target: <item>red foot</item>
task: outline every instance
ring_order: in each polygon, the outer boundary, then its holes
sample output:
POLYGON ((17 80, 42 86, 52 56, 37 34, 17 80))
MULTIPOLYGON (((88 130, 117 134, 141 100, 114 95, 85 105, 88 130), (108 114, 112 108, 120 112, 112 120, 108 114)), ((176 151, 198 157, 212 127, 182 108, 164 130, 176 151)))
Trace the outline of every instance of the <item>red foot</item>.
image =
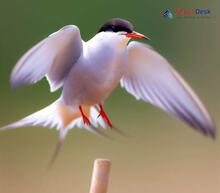
POLYGON ((81 115, 83 119, 84 124, 89 125, 91 125, 91 122, 90 121, 84 113, 82 108, 83 107, 79 106, 79 109, 81 113, 81 115))
POLYGON ((110 121, 106 114, 102 105, 100 104, 99 103, 100 112, 98 116, 99 118, 101 116, 109 127, 112 128, 113 128, 113 126, 110 121))

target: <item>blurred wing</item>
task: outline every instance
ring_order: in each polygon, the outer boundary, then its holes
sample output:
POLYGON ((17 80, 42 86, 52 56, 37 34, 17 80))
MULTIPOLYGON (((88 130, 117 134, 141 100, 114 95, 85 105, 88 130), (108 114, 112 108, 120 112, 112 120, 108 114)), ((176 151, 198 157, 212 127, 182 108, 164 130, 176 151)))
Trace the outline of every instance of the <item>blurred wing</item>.
POLYGON ((209 114, 199 99, 189 86, 181 77, 169 63, 165 59, 149 46, 141 43, 135 42, 131 42, 128 46, 128 60, 129 64, 128 71, 121 80, 121 86, 125 88, 128 92, 136 97, 136 99, 141 99, 145 101, 145 102, 149 102, 158 107, 178 118, 184 121, 191 126, 196 129, 207 135, 215 136, 215 127, 213 122, 209 114))
POLYGON ((11 83, 13 87, 32 84, 37 82, 46 76, 48 80, 50 85, 51 91, 57 90, 62 84, 64 79, 68 73, 72 66, 78 59, 82 51, 82 42, 80 34, 78 27, 73 25, 69 25, 62 28, 58 31, 52 34, 48 37, 43 40, 28 51, 18 62, 14 68, 11 75, 11 83))

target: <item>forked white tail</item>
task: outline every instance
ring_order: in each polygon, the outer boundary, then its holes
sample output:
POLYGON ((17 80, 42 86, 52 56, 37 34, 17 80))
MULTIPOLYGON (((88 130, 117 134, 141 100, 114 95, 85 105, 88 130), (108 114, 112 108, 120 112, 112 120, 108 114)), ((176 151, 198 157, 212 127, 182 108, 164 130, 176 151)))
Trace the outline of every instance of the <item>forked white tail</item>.
POLYGON ((101 135, 105 135, 101 131, 97 129, 98 125, 104 128, 108 128, 104 120, 100 117, 98 118, 99 113, 95 107, 86 107, 86 112, 91 121, 91 125, 85 125, 82 120, 80 112, 78 108, 69 108, 63 103, 61 99, 57 99, 54 103, 18 121, 0 128, 0 131, 18 128, 18 127, 31 126, 41 126, 51 128, 57 128, 58 131, 59 129, 59 140, 50 163, 50 165, 53 163, 59 152, 61 146, 69 129, 76 127, 81 128, 83 128, 92 132, 101 135))

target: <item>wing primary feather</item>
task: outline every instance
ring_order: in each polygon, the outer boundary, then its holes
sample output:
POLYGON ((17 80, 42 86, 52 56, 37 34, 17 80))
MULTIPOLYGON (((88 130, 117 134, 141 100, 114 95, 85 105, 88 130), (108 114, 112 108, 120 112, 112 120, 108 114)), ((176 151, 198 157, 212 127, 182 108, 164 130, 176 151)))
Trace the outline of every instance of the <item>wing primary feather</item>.
POLYGON ((52 34, 37 44, 26 52, 17 63, 12 71, 10 79, 11 85, 14 88, 24 85, 29 85, 40 81, 43 77, 47 76, 48 81, 50 85, 52 92, 55 91, 63 85, 63 82, 71 69, 80 56, 82 52, 82 41, 78 27, 73 25, 69 25, 64 27, 60 30, 52 34))
MULTIPOLYGON (((169 96, 167 96, 167 95, 163 88, 159 88, 162 89, 159 91, 163 92, 163 96, 164 100, 166 100, 170 107, 168 110, 172 113, 173 113, 173 115, 180 119, 182 119, 194 128, 197 129, 198 126, 197 121, 193 120, 194 119, 193 116, 190 116, 191 112, 190 114, 188 110, 187 112, 186 109, 183 105, 182 106, 180 102, 179 104, 175 98, 173 98, 172 102, 169 96)), ((203 133, 205 134, 204 131, 203 133)))
POLYGON ((154 50, 149 46, 142 43, 132 41, 128 46, 128 58, 129 64, 128 69, 123 77, 121 81, 121 86, 124 88, 137 99, 141 99, 145 101, 145 102, 149 102, 176 117, 181 120, 185 122, 192 127, 206 135, 210 136, 214 138, 216 134, 215 124, 210 115, 200 100, 197 96, 184 80, 168 62, 167 60, 160 55, 154 50))

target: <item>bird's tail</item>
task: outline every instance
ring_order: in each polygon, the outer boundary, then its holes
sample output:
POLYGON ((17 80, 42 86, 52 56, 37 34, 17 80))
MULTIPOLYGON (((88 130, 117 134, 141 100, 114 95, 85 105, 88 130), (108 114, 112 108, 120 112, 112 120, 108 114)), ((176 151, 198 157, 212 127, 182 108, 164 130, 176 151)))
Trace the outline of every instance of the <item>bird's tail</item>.
POLYGON ((108 128, 105 122, 101 117, 97 118, 99 114, 96 108, 92 106, 87 106, 83 107, 86 115, 90 118, 91 125, 85 125, 82 120, 80 112, 78 108, 70 108, 65 105, 60 98, 54 102, 54 103, 18 121, 0 128, 0 131, 18 128, 18 127, 31 126, 41 126, 51 128, 57 128, 59 131, 59 140, 54 153, 51 163, 54 161, 69 129, 74 127, 83 128, 90 131, 100 135, 105 135, 101 131, 97 129, 98 125, 104 128, 108 128))
POLYGON ((83 128, 95 132, 95 128, 99 126, 106 128, 107 126, 104 120, 100 117, 98 118, 99 113, 98 112, 97 108, 93 106, 84 106, 83 108, 85 112, 85 114, 89 117, 92 124, 92 128, 87 125, 84 125, 80 112, 78 108, 70 108, 65 105, 62 101, 63 100, 59 99, 55 101, 55 102, 48 106, 22 119, 18 121, 0 128, 0 132, 1 131, 18 128, 20 127, 31 126, 41 126, 51 128, 55 128, 60 131, 65 129, 69 129, 74 127, 83 128))
POLYGON ((26 126, 40 126, 52 128, 55 127, 59 129, 61 128, 61 122, 58 111, 59 100, 56 101, 50 105, 28 116, 18 121, 0 128, 1 131, 6 130, 13 129, 26 126))

